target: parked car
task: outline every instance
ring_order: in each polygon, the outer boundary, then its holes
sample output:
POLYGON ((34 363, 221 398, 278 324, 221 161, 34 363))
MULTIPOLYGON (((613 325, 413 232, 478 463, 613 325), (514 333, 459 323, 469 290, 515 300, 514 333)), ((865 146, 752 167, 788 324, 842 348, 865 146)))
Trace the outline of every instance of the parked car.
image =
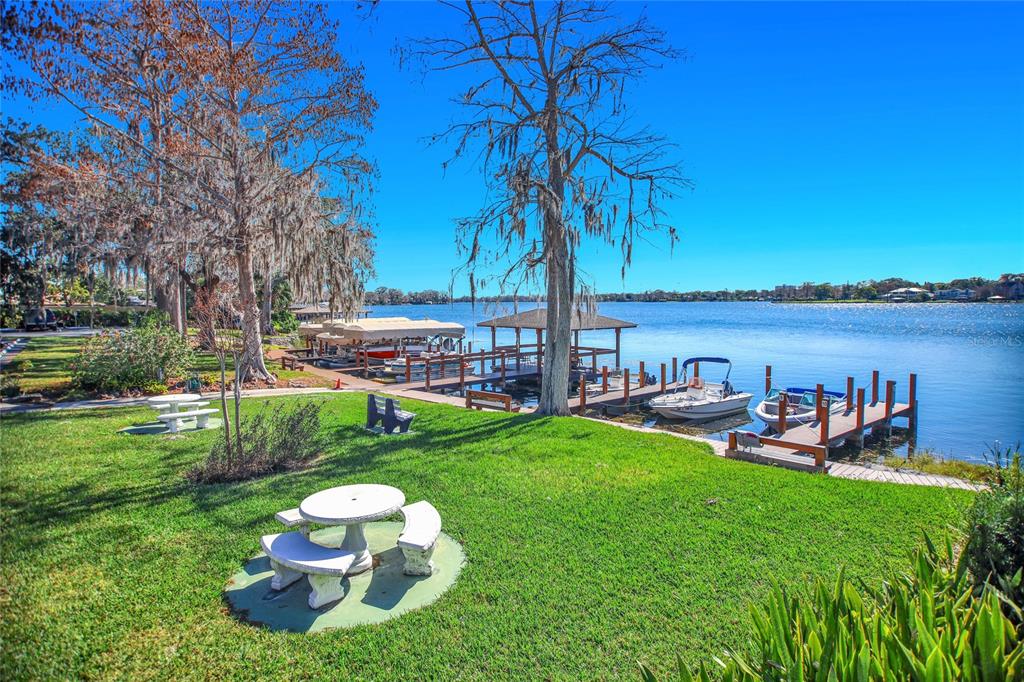
POLYGON ((132 295, 127 297, 127 305, 132 306, 141 306, 146 305, 146 301, 141 298, 137 296, 132 295))
POLYGON ((22 325, 26 331, 41 330, 55 330, 59 327, 53 311, 45 308, 35 308, 28 311, 24 316, 22 325))

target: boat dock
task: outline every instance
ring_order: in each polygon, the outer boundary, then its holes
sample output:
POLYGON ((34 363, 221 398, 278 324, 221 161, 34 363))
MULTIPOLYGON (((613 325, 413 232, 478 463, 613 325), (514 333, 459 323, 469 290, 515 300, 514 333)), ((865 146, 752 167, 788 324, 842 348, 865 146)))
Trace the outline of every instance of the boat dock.
MULTIPOLYGON (((917 424, 916 374, 909 374, 908 402, 898 404, 895 397, 896 381, 886 381, 884 400, 879 399, 879 373, 876 369, 872 374, 870 402, 866 398, 866 388, 854 389, 854 379, 848 376, 845 406, 841 412, 832 412, 822 384, 816 386, 816 414, 813 422, 793 427, 786 426, 786 395, 780 397, 779 422, 771 425, 778 435, 764 436, 742 431, 729 432, 727 455, 737 458, 766 463, 774 463, 792 468, 822 471, 833 465, 827 459, 830 446, 848 441, 862 445, 865 432, 881 428, 890 432, 894 418, 907 417, 913 443, 917 424)), ((766 393, 771 387, 771 366, 766 368, 766 393)))

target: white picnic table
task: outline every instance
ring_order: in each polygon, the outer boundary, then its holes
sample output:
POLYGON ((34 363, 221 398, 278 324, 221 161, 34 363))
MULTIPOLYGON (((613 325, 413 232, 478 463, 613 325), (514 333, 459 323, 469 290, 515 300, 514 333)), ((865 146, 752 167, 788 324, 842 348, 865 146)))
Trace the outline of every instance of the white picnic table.
POLYGON ((170 394, 158 396, 154 396, 147 399, 147 403, 152 407, 164 404, 170 405, 170 411, 174 412, 178 411, 179 403, 195 402, 201 400, 202 396, 198 394, 186 393, 181 394, 170 394))
POLYGON ((304 499, 299 507, 300 516, 311 522, 331 526, 345 525, 346 529, 340 549, 354 553, 356 557, 347 573, 353 574, 362 572, 372 567, 372 558, 369 552, 363 529, 365 523, 393 515, 405 504, 405 494, 400 490, 391 486, 376 484, 356 484, 336 487, 318 492, 304 499))

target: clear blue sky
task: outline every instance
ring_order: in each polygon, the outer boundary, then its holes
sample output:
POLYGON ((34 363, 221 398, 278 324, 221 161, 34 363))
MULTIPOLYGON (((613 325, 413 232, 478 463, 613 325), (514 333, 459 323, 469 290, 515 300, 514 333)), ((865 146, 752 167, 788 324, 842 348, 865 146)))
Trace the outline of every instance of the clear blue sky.
MULTIPOLYGON (((642 11, 691 57, 656 71, 634 88, 630 103, 634 122, 648 125, 673 141, 696 187, 666 205, 682 235, 673 255, 658 236, 635 251, 633 267, 622 282, 618 250, 588 243, 581 252, 582 266, 601 290, 760 288, 808 280, 840 282, 891 276, 935 280, 1024 270, 1024 3, 678 3, 617 3, 615 11, 626 17, 642 11)), ((409 36, 440 35, 458 29, 453 11, 427 2, 384 2, 368 21, 356 21, 345 4, 330 7, 346 22, 342 51, 366 65, 368 81, 381 106, 367 150, 380 164, 381 177, 376 197, 378 284, 407 289, 445 288, 456 261, 453 218, 472 213, 481 204, 482 186, 477 169, 466 163, 441 171, 449 150, 428 147, 423 140, 462 113, 448 99, 468 83, 469 73, 421 78, 419 72, 399 70, 391 49, 409 36)), ((31 115, 45 124, 66 127, 69 114, 38 109, 31 115)), ((5 101, 7 113, 25 115, 27 104, 5 101)))

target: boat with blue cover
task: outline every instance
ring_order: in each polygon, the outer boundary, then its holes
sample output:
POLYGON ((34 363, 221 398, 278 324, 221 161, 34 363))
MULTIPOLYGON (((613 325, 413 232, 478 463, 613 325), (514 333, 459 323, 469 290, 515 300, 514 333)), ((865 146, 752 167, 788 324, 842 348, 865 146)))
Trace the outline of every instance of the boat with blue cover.
MULTIPOLYGON (((816 397, 816 388, 790 387, 783 389, 772 387, 762 401, 756 406, 754 411, 756 416, 770 427, 778 425, 780 398, 782 393, 787 393, 787 406, 786 423, 787 427, 809 423, 815 421, 817 416, 815 407, 816 397)), ((846 394, 835 391, 823 391, 824 399, 828 401, 830 414, 842 413, 845 409, 846 394)))

